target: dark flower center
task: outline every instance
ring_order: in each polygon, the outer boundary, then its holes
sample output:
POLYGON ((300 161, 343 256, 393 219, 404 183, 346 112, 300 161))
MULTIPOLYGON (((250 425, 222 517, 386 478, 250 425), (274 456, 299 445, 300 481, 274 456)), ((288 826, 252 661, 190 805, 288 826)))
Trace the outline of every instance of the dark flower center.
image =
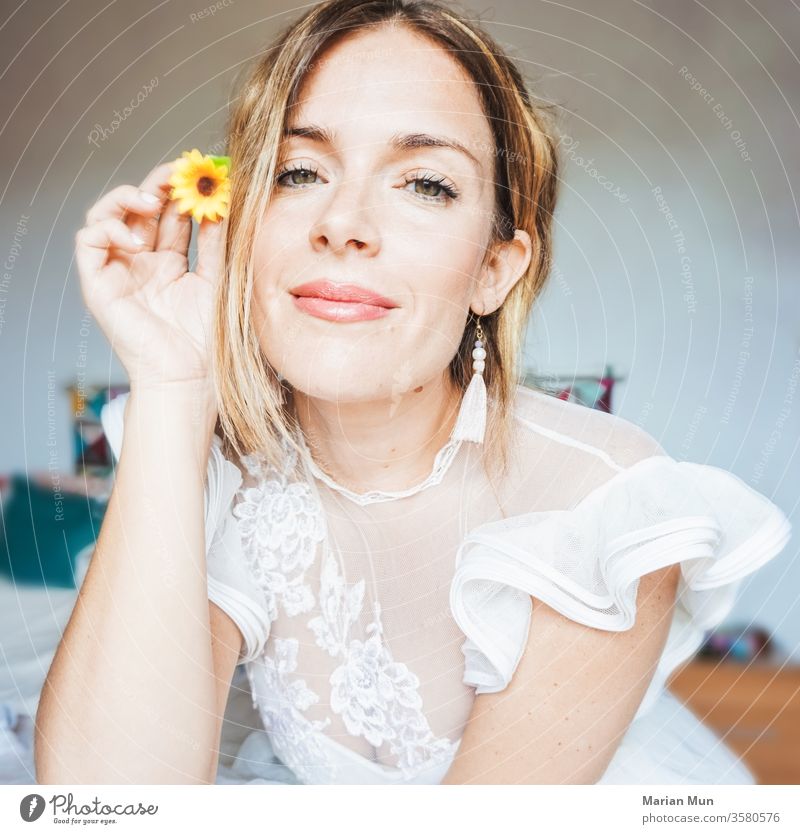
POLYGON ((211 177, 203 176, 197 180, 197 190, 204 196, 210 196, 215 191, 215 182, 211 177))

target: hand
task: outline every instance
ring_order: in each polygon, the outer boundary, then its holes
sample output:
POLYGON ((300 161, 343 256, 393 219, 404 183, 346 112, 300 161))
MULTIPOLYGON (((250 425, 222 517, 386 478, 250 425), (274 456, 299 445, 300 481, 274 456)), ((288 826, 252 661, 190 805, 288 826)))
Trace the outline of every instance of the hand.
POLYGON ((169 181, 174 162, 156 166, 138 187, 124 184, 106 193, 87 213, 85 226, 76 234, 76 257, 84 300, 127 371, 132 389, 186 387, 211 394, 212 315, 216 287, 222 269, 227 221, 217 223, 206 220, 199 226, 197 271, 188 271, 188 251, 191 234, 191 217, 178 214, 175 202, 169 201, 169 181))

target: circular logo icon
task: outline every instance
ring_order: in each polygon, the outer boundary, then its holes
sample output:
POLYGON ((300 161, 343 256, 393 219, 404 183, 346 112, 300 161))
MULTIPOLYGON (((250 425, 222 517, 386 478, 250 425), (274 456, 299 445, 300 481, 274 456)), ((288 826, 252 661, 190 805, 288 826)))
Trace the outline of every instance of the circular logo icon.
POLYGON ((23 820, 32 822, 38 819, 44 811, 45 805, 45 799, 40 795, 35 793, 25 796, 20 803, 20 814, 23 820))

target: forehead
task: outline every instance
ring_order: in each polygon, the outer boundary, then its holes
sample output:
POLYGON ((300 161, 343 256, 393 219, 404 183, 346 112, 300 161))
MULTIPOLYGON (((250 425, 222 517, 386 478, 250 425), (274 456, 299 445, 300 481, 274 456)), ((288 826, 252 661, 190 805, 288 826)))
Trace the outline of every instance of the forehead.
POLYGON ((361 141, 400 130, 442 132, 453 134, 479 157, 489 156, 493 142, 493 136, 474 81, 444 48, 402 26, 386 26, 375 30, 362 31, 335 44, 317 57, 299 92, 298 101, 289 118, 289 125, 313 122, 334 128, 338 135, 357 136, 361 141))

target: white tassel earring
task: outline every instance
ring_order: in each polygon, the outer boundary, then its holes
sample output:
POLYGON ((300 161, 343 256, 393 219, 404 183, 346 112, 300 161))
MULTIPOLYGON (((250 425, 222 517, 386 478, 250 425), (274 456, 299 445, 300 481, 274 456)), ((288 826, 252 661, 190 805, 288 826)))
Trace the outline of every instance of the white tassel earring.
POLYGON ((487 412, 487 393, 483 375, 487 353, 485 349, 485 336, 479 320, 476 331, 476 338, 472 352, 473 364, 473 374, 470 382, 464 394, 453 436, 460 439, 480 443, 484 440, 487 412))

